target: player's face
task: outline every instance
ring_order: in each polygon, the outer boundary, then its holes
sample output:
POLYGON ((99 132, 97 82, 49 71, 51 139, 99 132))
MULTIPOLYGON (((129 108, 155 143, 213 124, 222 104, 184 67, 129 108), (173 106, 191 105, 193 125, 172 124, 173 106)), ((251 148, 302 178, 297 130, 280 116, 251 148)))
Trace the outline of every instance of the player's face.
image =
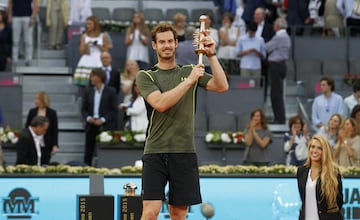
POLYGON ((174 36, 172 32, 170 31, 165 32, 157 33, 156 38, 156 43, 152 42, 153 49, 157 51, 159 58, 166 59, 171 59, 175 57, 175 50, 178 44, 177 40, 174 39, 174 36))

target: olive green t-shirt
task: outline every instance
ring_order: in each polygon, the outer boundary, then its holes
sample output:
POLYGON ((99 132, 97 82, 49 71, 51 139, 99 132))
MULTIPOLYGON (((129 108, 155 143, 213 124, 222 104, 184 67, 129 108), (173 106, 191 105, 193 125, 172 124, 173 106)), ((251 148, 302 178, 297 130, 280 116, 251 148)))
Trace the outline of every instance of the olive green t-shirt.
MULTIPOLYGON (((159 112, 154 109, 147 103, 146 103, 148 114, 149 123, 145 145, 144 154, 161 153, 195 153, 194 136, 194 120, 196 100, 196 92, 198 86, 205 88, 207 83, 211 78, 212 76, 207 73, 197 81, 173 107, 164 112, 159 112)), ((141 93, 145 100, 149 94, 155 91, 165 92, 174 88, 189 76, 193 67, 192 65, 178 66, 169 70, 163 70, 156 67, 148 70, 143 70, 139 72, 136 79, 136 83, 141 93)))

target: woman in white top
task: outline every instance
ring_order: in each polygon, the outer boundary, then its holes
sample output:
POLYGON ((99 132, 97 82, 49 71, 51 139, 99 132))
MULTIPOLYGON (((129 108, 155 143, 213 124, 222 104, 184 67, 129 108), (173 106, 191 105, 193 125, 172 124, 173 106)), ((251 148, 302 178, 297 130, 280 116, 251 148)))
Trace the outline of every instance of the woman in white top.
POLYGON ((343 220, 342 212, 343 200, 341 174, 333 159, 333 154, 329 143, 325 137, 321 135, 314 135, 312 139, 309 141, 308 150, 308 157, 304 165, 298 168, 297 173, 297 178, 298 188, 302 204, 300 211, 299 220, 343 220))
POLYGON ((94 16, 89 16, 86 21, 86 32, 82 34, 80 42, 80 54, 82 55, 79 61, 73 77, 73 84, 81 86, 89 86, 89 79, 90 73, 93 68, 98 68, 102 67, 102 63, 100 58, 101 56, 101 52, 108 51, 108 41, 106 36, 102 32, 101 34, 100 25, 98 19, 94 16))
POLYGON ((132 95, 132 91, 133 83, 136 78, 137 73, 139 72, 139 68, 138 63, 134 60, 127 60, 125 64, 124 72, 121 75, 121 90, 124 95, 124 97, 122 103, 119 105, 124 105, 126 106, 130 104, 132 95))
POLYGON ((140 92, 136 84, 135 80, 134 80, 132 85, 132 92, 131 103, 127 106, 123 106, 119 108, 124 111, 128 117, 128 119, 126 123, 125 124, 125 130, 129 130, 137 132, 146 133, 147 128, 148 124, 147 112, 144 99, 143 98, 140 94, 140 92))
POLYGON ((340 127, 342 125, 343 119, 341 115, 337 113, 334 113, 330 118, 327 126, 323 126, 319 129, 318 134, 320 134, 326 137, 328 140, 333 150, 337 141, 337 134, 340 127))
POLYGON ((150 37, 150 31, 145 23, 145 19, 143 13, 135 12, 133 16, 132 24, 128 27, 125 38, 125 44, 127 47, 127 59, 136 60, 139 65, 140 69, 145 69, 148 67, 149 63, 148 45, 150 37))

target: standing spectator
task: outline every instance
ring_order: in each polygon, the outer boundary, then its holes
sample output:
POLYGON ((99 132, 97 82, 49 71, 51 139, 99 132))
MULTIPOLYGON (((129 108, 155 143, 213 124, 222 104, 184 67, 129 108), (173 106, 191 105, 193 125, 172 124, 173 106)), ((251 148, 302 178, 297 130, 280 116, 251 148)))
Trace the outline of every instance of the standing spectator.
POLYGON ((120 81, 121 83, 120 75, 119 71, 116 70, 112 68, 112 57, 110 53, 106 51, 101 53, 102 68, 105 73, 106 73, 106 78, 105 85, 113 87, 116 91, 117 94, 119 94, 120 88, 120 81))
POLYGON ((43 136, 46 132, 49 126, 49 120, 44 116, 35 116, 31 121, 30 126, 27 127, 22 131, 18 141, 16 144, 17 157, 16 160, 16 165, 21 164, 30 165, 34 165, 41 166, 41 160, 42 154, 41 149, 44 144, 43 136))
POLYGON ((149 65, 149 59, 148 46, 150 35, 149 30, 145 22, 144 14, 140 12, 136 12, 133 16, 132 23, 127 29, 125 39, 125 44, 127 47, 127 60, 133 60, 137 61, 140 69, 146 69, 149 65))
POLYGON ((335 90, 335 84, 333 79, 325 76, 320 79, 320 87, 322 94, 316 97, 312 105, 312 114, 311 118, 313 125, 317 130, 326 124, 327 124, 331 116, 336 113, 342 115, 344 114, 343 105, 343 100, 341 96, 334 92, 335 90))
POLYGON ((179 43, 183 41, 185 41, 185 29, 186 21, 187 17, 184 14, 180 13, 176 13, 173 18, 173 23, 175 28, 177 32, 178 40, 179 43))
POLYGON ((148 124, 147 112, 144 100, 142 96, 141 97, 140 92, 136 84, 136 80, 135 80, 132 85, 132 93, 131 102, 129 106, 121 105, 120 110, 124 111, 126 115, 128 118, 127 122, 125 124, 125 129, 138 132, 146 133, 146 131, 148 124))
POLYGON ((239 65, 237 61, 235 56, 236 52, 236 42, 240 35, 240 31, 239 30, 236 26, 232 25, 234 20, 234 18, 232 14, 228 12, 227 12, 223 14, 222 26, 219 31, 219 45, 217 53, 219 59, 224 69, 225 73, 230 74, 238 74, 239 72, 239 65))
POLYGON ((89 77, 90 73, 93 68, 98 68, 102 66, 101 57, 101 52, 108 51, 108 42, 105 36, 101 31, 99 22, 98 18, 94 16, 89 16, 86 21, 86 32, 82 34, 80 42, 80 48, 79 48, 81 56, 74 74, 73 81, 74 85, 85 86, 89 86, 89 77))
POLYGON ((8 20, 12 25, 13 36, 12 58, 13 64, 16 65, 18 61, 19 50, 20 38, 22 31, 25 44, 25 53, 26 51, 25 60, 25 65, 30 67, 33 54, 33 27, 35 23, 35 18, 39 10, 38 0, 8 0, 8 20))
POLYGON ((323 16, 324 14, 325 0, 310 0, 308 5, 309 15, 309 24, 311 24, 315 27, 323 27, 324 25, 324 20, 323 16))
POLYGON ((305 165, 298 168, 297 173, 297 178, 298 188, 302 204, 300 209, 299 220, 343 220, 342 210, 343 202, 343 189, 340 171, 334 162, 331 148, 327 140, 323 136, 315 135, 311 140, 308 147, 308 157, 305 165))
POLYGON ((360 104, 360 79, 359 79, 355 81, 353 85, 353 94, 349 96, 344 99, 344 114, 345 118, 351 117, 350 116, 350 114, 355 105, 356 105, 360 104))
POLYGON ((247 34, 240 36, 237 42, 236 47, 236 56, 241 58, 240 63, 240 72, 241 76, 250 77, 255 77, 259 79, 258 82, 260 81, 261 73, 261 61, 265 56, 265 47, 264 38, 256 36, 257 24, 254 22, 250 22, 247 26, 247 34))
POLYGON ((243 35, 246 31, 246 26, 245 22, 242 18, 242 17, 244 10, 244 4, 246 4, 242 2, 245 0, 239 1, 243 3, 239 4, 236 10, 236 11, 233 24, 235 26, 239 29, 240 33, 240 35, 243 35))
POLYGON ((2 10, 0 10, 0 71, 5 71, 6 69, 6 65, 11 63, 12 55, 12 32, 11 28, 8 24, 8 21, 6 12, 2 10))
MULTIPOLYGON (((219 37, 218 31, 217 29, 213 27, 214 23, 214 19, 212 15, 209 13, 204 13, 204 14, 207 18, 205 21, 205 28, 208 33, 208 34, 215 42, 218 47, 219 37)), ((203 62, 205 66, 205 72, 211 73, 211 70, 210 63, 208 60, 207 56, 204 56, 203 58, 203 62)))
POLYGON ((355 120, 351 118, 347 119, 346 119, 342 127, 339 132, 338 137, 338 141, 335 148, 335 159, 337 163, 341 166, 347 167, 350 166, 360 166, 360 137, 357 124, 355 120))
POLYGON ((351 36, 356 36, 359 32, 360 34, 360 9, 359 5, 355 5, 356 1, 354 0, 337 0, 336 6, 338 10, 345 19, 346 25, 346 26, 350 28, 350 32, 351 36))
POLYGON ((84 23, 86 22, 88 17, 92 16, 91 5, 91 0, 71 0, 70 11, 70 15, 69 22, 70 26, 72 23, 84 23))
POLYGON ((269 159, 267 155, 267 148, 271 141, 271 132, 269 131, 266 119, 264 112, 260 109, 256 109, 251 113, 250 120, 248 127, 245 131, 245 141, 246 147, 244 155, 244 163, 250 165, 258 165, 256 166, 265 165, 269 165, 269 159))
POLYGON ((138 63, 134 60, 127 60, 125 64, 124 72, 121 75, 121 90, 124 95, 124 98, 122 102, 123 105, 127 106, 132 102, 130 101, 132 94, 132 89, 133 83, 136 78, 136 76, 140 69, 139 68, 138 63))
POLYGON ((326 0, 325 2, 324 15, 324 29, 325 35, 329 36, 333 36, 340 37, 344 26, 343 22, 343 18, 341 14, 338 10, 336 6, 337 0, 326 0))
POLYGON ((115 89, 111 87, 105 85, 106 75, 102 69, 96 68, 91 71, 90 76, 91 83, 94 87, 88 87, 85 91, 83 97, 83 101, 81 110, 83 118, 86 122, 85 133, 86 138, 85 141, 85 148, 84 163, 90 166, 92 165, 92 161, 94 154, 96 151, 96 137, 99 133, 101 128, 106 131, 107 130, 113 130, 117 129, 117 97, 115 89))
POLYGON ((203 42, 205 51, 212 68, 212 75, 205 73, 203 64, 178 66, 175 61, 175 51, 177 46, 176 31, 170 24, 161 23, 152 30, 152 45, 157 54, 158 63, 152 68, 138 73, 136 81, 138 87, 147 104, 151 125, 148 130, 143 156, 142 185, 143 208, 142 219, 157 219, 161 209, 162 203, 165 199, 165 186, 169 182, 169 207, 171 219, 186 219, 189 206, 201 203, 201 199, 197 158, 194 142, 194 123, 196 90, 200 87, 212 92, 224 92, 228 90, 228 83, 224 72, 216 56, 216 42, 210 37, 205 37, 203 42))
MULTIPOLYGON (((220 16, 216 17, 216 22, 218 23, 225 13, 229 13, 233 15, 235 15, 238 6, 237 4, 238 0, 213 0, 215 8, 214 12, 215 15, 219 15, 220 16)), ((243 0, 239 0, 241 1, 243 0)))
POLYGON ((176 52, 176 60, 177 64, 181 65, 196 64, 197 64, 198 60, 198 56, 195 52, 195 48, 193 44, 194 42, 194 34, 196 29, 192 26, 188 26, 185 30, 185 41, 179 42, 178 45, 176 52))
POLYGON ((287 17, 286 17, 288 25, 291 28, 290 31, 295 30, 295 34, 298 35, 302 35, 304 31, 304 26, 308 23, 309 13, 308 7, 309 1, 310 0, 289 0, 288 3, 287 17))
POLYGON ((309 140, 309 136, 307 126, 304 122, 301 117, 297 115, 298 116, 294 116, 289 119, 289 125, 290 133, 285 133, 284 141, 285 140, 284 146, 284 150, 287 154, 286 164, 289 165, 300 166, 304 165, 308 155, 307 154, 307 145, 309 140))
POLYGON ((281 18, 277 18, 274 23, 274 29, 276 33, 274 37, 270 41, 266 43, 265 48, 268 54, 269 69, 270 83, 271 90, 270 91, 272 107, 274 115, 274 122, 282 124, 285 123, 285 119, 286 117, 285 113, 284 96, 284 81, 286 77, 286 61, 289 56, 289 52, 291 44, 290 38, 286 31, 287 25, 286 19, 281 18))
POLYGON ((41 165, 45 165, 49 164, 51 157, 55 155, 58 151, 59 147, 58 146, 58 122, 57 113, 54 109, 50 108, 50 100, 48 95, 45 91, 41 91, 36 93, 35 100, 35 108, 30 109, 28 113, 27 118, 25 125, 25 128, 29 127, 33 119, 37 116, 43 116, 49 119, 49 125, 46 133, 44 136, 44 146, 41 147, 41 165))
POLYGON ((255 12, 256 8, 263 7, 261 8, 266 8, 266 5, 265 0, 246 0, 246 1, 243 14, 242 17, 246 24, 247 24, 253 20, 254 10, 255 12))
POLYGON ((339 114, 336 113, 331 116, 327 125, 328 126, 323 126, 319 129, 318 134, 325 136, 327 138, 332 149, 335 149, 335 146, 337 142, 338 138, 337 138, 339 130, 342 125, 343 121, 343 117, 339 114))
POLYGON ((46 24, 49 28, 49 44, 48 49, 53 50, 57 50, 61 49, 61 44, 62 36, 64 35, 64 31, 68 24, 69 18, 69 5, 68 0, 47 0, 46 20, 46 24))

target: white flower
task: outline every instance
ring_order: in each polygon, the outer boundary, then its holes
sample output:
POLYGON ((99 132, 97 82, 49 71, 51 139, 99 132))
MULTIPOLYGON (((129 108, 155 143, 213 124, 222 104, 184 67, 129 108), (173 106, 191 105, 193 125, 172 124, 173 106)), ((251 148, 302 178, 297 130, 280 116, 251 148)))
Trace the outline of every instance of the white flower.
POLYGON ((213 140, 214 135, 212 133, 208 133, 205 138, 205 140, 207 143, 211 142, 212 138, 213 140))
POLYGON ((11 140, 15 138, 16 137, 14 133, 15 132, 10 132, 12 131, 8 132, 7 136, 9 140, 10 139, 11 140))
POLYGON ((120 138, 122 142, 127 142, 127 138, 125 136, 121 136, 121 138, 120 138))
POLYGON ((136 134, 135 136, 134 134, 134 139, 138 142, 144 142, 146 138, 146 135, 144 134, 136 134))
POLYGON ((111 135, 110 136, 108 132, 104 131, 100 134, 100 142, 110 142, 112 140, 112 136, 111 135))
POLYGON ((2 127, 0 127, 0 135, 4 134, 4 128, 2 127))
POLYGON ((7 135, 4 134, 0 136, 0 141, 4 143, 6 143, 8 140, 7 135))
POLYGON ((16 144, 18 142, 18 138, 16 137, 12 139, 10 139, 10 140, 12 144, 16 144))
POLYGON ((227 133, 223 133, 222 132, 221 137, 222 142, 227 143, 231 143, 231 139, 227 133))

